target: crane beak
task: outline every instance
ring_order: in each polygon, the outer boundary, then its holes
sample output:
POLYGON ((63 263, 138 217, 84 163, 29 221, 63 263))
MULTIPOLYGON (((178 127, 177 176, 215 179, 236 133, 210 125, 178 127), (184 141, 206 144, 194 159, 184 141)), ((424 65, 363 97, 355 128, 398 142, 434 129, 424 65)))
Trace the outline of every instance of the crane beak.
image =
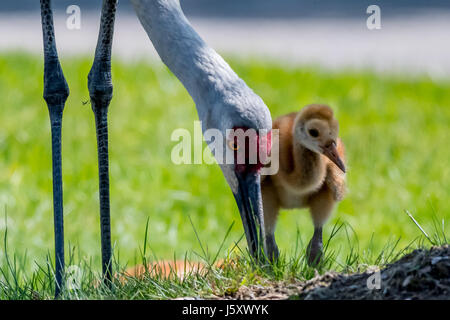
POLYGON ((236 173, 238 181, 238 191, 234 195, 237 204, 239 209, 244 228, 249 250, 252 256, 256 259, 258 259, 263 251, 264 218, 263 211, 261 191, 260 180, 260 173, 257 171, 252 172, 236 173))
POLYGON ((345 173, 346 171, 345 165, 340 157, 336 148, 336 145, 333 141, 332 143, 327 146, 328 147, 323 148, 323 154, 327 157, 338 167, 345 173))

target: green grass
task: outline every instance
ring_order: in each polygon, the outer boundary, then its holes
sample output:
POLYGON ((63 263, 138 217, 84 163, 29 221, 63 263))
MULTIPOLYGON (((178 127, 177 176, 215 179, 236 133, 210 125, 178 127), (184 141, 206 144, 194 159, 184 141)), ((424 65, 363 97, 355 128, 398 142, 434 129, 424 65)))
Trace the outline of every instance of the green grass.
MULTIPOLYGON (((443 221, 450 222, 450 134, 450 79, 435 80, 426 76, 377 75, 369 71, 344 70, 331 73, 316 67, 283 67, 273 62, 231 60, 232 67, 266 102, 274 118, 313 102, 332 105, 340 122, 340 132, 347 151, 349 192, 325 228, 325 239, 331 235, 334 226, 345 225, 334 236, 328 247, 329 259, 322 269, 355 270, 369 264, 384 264, 422 234, 404 211, 408 210, 425 230, 435 230, 432 240, 439 244, 450 229, 443 221)), ((149 219, 146 256, 162 259, 184 258, 186 253, 191 260, 216 256, 224 257, 242 236, 243 231, 236 205, 219 168, 213 165, 174 165, 170 159, 171 149, 177 143, 170 140, 170 135, 175 128, 185 128, 193 132, 193 120, 198 120, 194 104, 178 80, 160 63, 113 61, 114 98, 110 108, 110 150, 112 238, 115 245, 116 269, 142 262, 143 241, 149 219)), ((7 245, 0 246, 1 298, 51 297, 51 275, 47 260, 53 256, 53 233, 50 130, 47 108, 43 99, 42 57, 13 52, 0 54, 0 205, 1 209, 0 235, 7 235, 7 245)), ((63 120, 63 168, 66 252, 69 264, 81 265, 84 272, 84 290, 71 298, 112 297, 106 289, 91 287, 100 269, 100 247, 98 201, 97 156, 93 114, 88 103, 87 76, 92 58, 69 58, 61 61, 71 92, 67 102, 63 120)), ((295 210, 282 213, 275 235, 284 256, 275 272, 253 271, 250 261, 241 255, 242 265, 230 273, 214 271, 212 278, 195 276, 182 283, 160 279, 117 286, 113 296, 119 298, 164 298, 233 288, 244 281, 255 281, 261 277, 269 279, 308 278, 315 274, 303 264, 302 249, 312 235, 312 225, 307 211, 295 210)), ((245 240, 238 247, 245 250, 245 240)))

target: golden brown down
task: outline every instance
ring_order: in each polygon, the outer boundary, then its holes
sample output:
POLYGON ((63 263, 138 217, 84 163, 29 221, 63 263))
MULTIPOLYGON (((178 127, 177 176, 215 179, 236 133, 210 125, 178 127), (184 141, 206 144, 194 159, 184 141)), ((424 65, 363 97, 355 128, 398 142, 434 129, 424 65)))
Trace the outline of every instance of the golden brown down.
POLYGON ((345 190, 345 166, 344 147, 342 142, 338 137, 338 122, 333 116, 331 108, 325 105, 309 105, 298 112, 287 114, 276 119, 273 124, 273 129, 279 129, 279 170, 277 174, 263 177, 262 182, 262 191, 265 221, 267 255, 272 259, 278 257, 278 250, 274 235, 277 218, 281 208, 309 208, 315 228, 314 235, 308 246, 308 257, 310 263, 317 263, 320 259, 322 252, 322 227, 331 213, 336 203, 343 198, 345 190))

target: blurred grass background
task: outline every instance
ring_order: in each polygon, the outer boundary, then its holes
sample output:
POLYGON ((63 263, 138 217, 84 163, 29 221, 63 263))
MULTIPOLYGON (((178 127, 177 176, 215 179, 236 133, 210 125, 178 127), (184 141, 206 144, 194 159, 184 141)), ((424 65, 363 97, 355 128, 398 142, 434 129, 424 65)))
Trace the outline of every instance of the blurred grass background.
MULTIPOLYGON (((346 70, 330 72, 314 66, 286 66, 275 62, 231 59, 230 65, 265 101, 274 118, 312 103, 326 103, 333 107, 340 122, 340 132, 347 149, 349 190, 346 199, 340 203, 331 220, 325 228, 325 239, 331 230, 331 225, 338 220, 348 223, 355 231, 350 237, 361 250, 381 250, 388 241, 401 237, 399 246, 405 246, 421 234, 403 211, 408 209, 427 231, 431 229, 433 217, 450 222, 450 135, 450 79, 434 80, 426 75, 414 77, 373 73, 369 71, 346 70)), ((243 235, 242 224, 232 195, 217 165, 175 165, 170 161, 171 150, 176 143, 169 138, 175 128, 186 128, 193 133, 193 122, 198 120, 193 101, 179 82, 159 61, 143 61, 124 62, 116 59, 113 63, 114 96, 109 112, 112 237, 121 260, 131 265, 143 242, 146 222, 149 217, 149 246, 158 258, 182 257, 186 251, 201 251, 190 220, 190 216, 201 240, 213 253, 218 249, 229 226, 235 222, 222 254, 243 235)), ((14 52, 0 54, 0 232, 2 237, 7 227, 9 253, 28 254, 31 259, 42 262, 49 251, 53 257, 53 227, 50 128, 47 108, 43 98, 43 62, 40 56, 14 52)), ((62 58, 62 64, 71 92, 67 102, 63 120, 63 168, 66 251, 69 245, 75 246, 83 258, 91 259, 100 266, 100 244, 98 196, 97 157, 94 120, 88 101, 87 76, 92 61, 90 57, 62 58)), ((281 251, 288 252, 294 248, 298 231, 303 242, 307 243, 313 231, 308 212, 296 210, 282 213, 276 235, 281 251)), ((340 232, 329 246, 344 257, 350 249, 344 232, 340 232)), ((4 257, 4 246, 0 246, 0 265, 4 257)), ((444 225, 447 235, 450 228, 444 225)))

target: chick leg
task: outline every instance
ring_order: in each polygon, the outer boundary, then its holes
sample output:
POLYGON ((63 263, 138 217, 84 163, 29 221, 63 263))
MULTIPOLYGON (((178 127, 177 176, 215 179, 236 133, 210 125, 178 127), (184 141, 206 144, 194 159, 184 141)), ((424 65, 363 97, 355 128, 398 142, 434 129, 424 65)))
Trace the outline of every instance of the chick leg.
POLYGON ((266 256, 270 261, 274 261, 278 259, 279 253, 278 247, 275 240, 275 230, 279 209, 278 200, 276 194, 276 190, 271 182, 268 176, 262 183, 261 187, 263 202, 264 217, 265 231, 265 239, 264 239, 266 246, 266 256))
POLYGON ((321 260, 323 252, 322 232, 322 228, 324 224, 330 216, 335 204, 333 193, 326 184, 318 192, 310 197, 308 202, 312 218, 314 225, 314 232, 313 236, 310 241, 307 248, 307 256, 309 266, 314 266, 318 264, 321 260))

